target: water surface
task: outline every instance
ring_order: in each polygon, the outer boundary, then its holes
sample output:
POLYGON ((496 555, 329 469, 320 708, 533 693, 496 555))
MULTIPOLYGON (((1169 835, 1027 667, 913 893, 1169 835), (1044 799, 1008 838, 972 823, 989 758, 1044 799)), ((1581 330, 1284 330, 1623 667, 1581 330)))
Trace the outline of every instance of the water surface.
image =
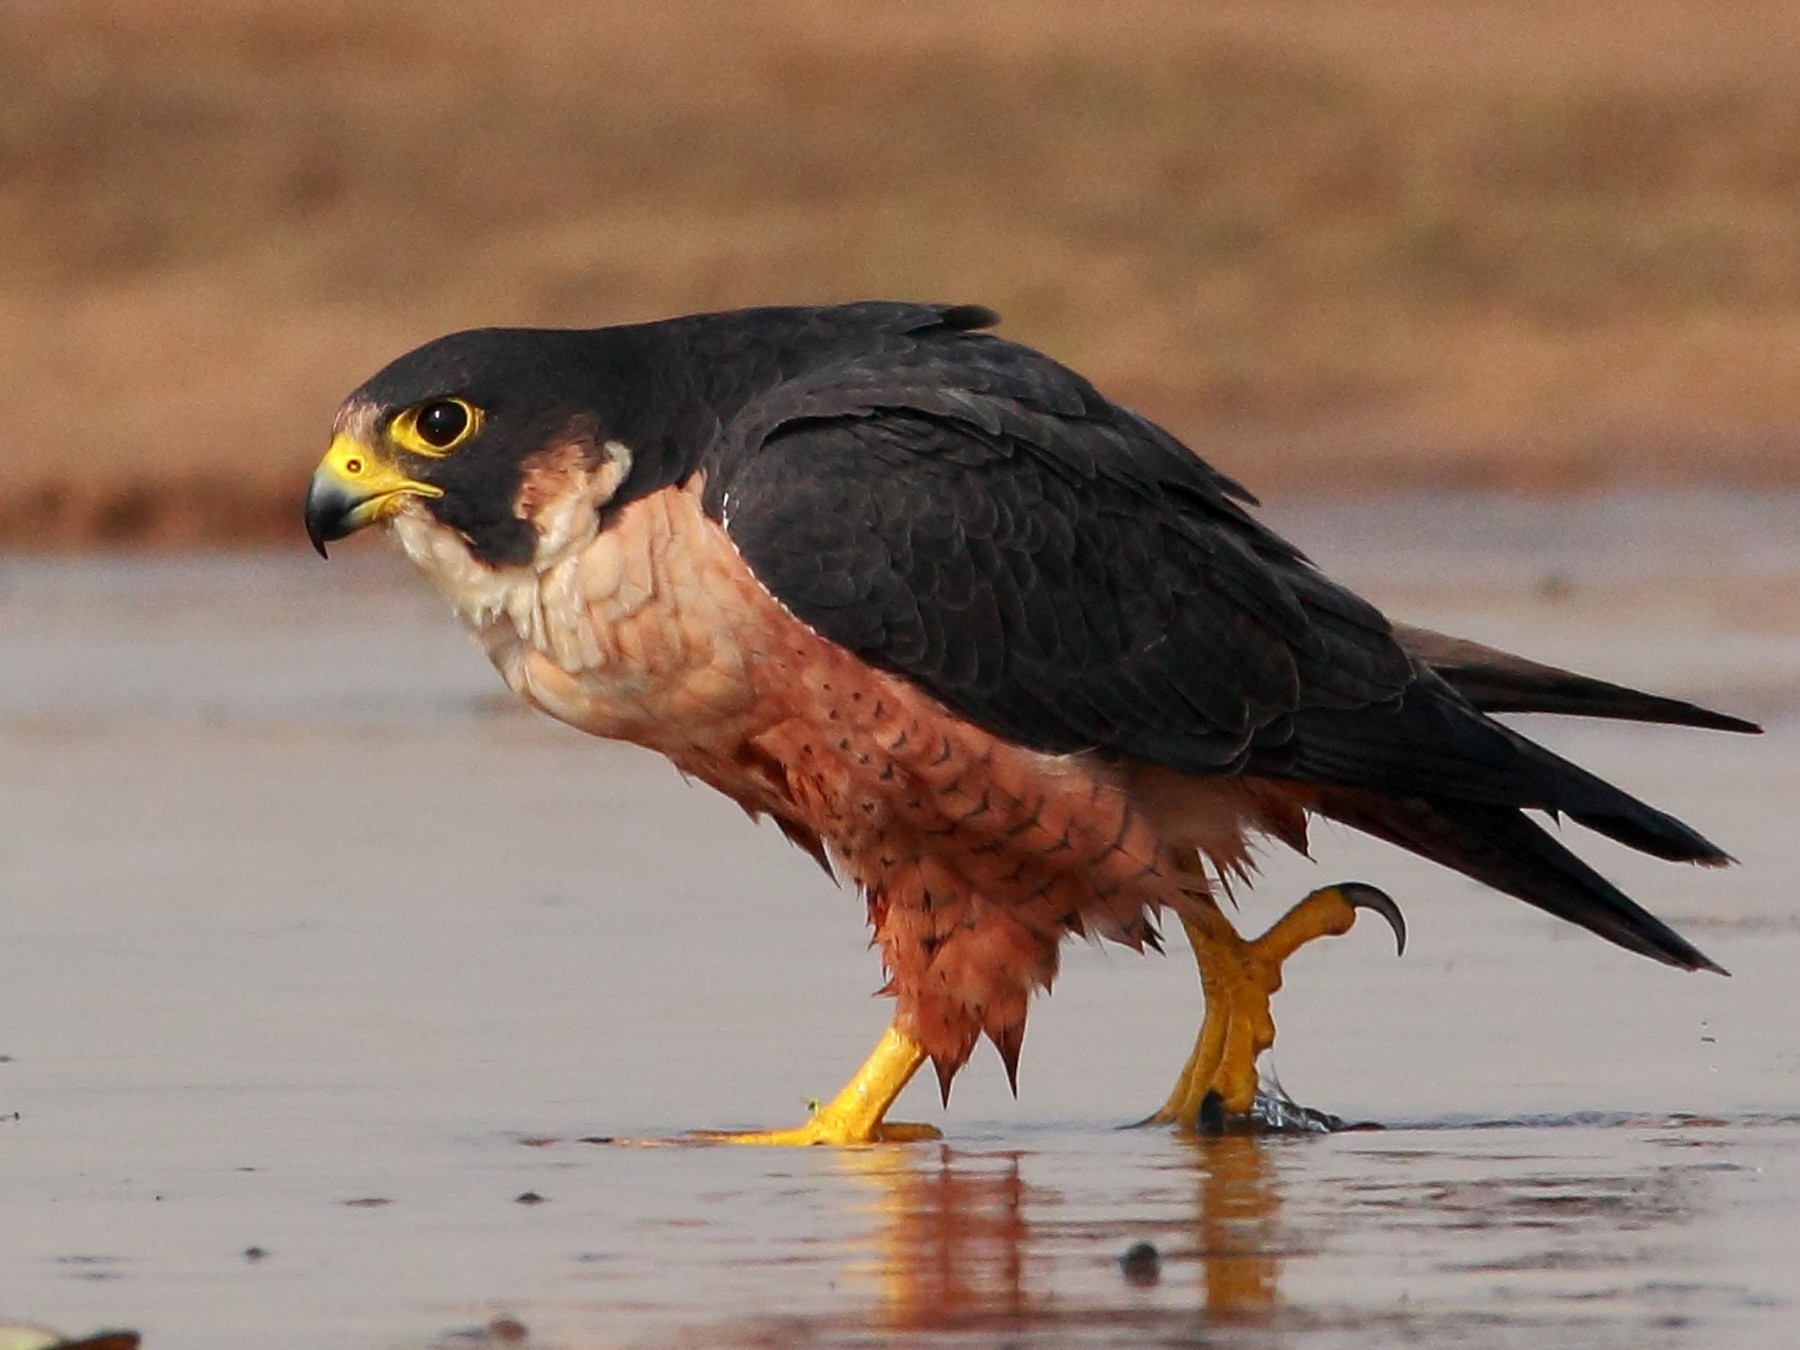
POLYGON ((1323 1138, 1189 1140, 1115 1128, 1160 1102, 1199 1016, 1191 962, 1076 946, 1033 1018, 1016 1102, 994 1055, 980 1050, 944 1110, 928 1083, 908 1091, 899 1114, 940 1124, 943 1144, 869 1150, 619 1149, 583 1138, 791 1122, 853 1069, 887 1020, 858 905, 778 836, 652 758, 520 714, 439 604, 378 547, 348 547, 328 566, 301 554, 148 561, 8 560, 0 571, 0 1322, 134 1326, 164 1346, 479 1346, 495 1318, 515 1318, 538 1346, 1777 1345, 1800 1333, 1800 1027, 1793 990, 1799 962, 1800 500, 1699 494, 1572 501, 1394 499, 1273 513, 1321 561, 1398 614, 1765 719, 1764 738, 1540 721, 1545 740, 1697 824, 1744 860, 1723 873, 1671 867, 1586 838, 1577 847, 1734 972, 1731 980, 1668 971, 1384 847, 1322 828, 1311 860, 1273 856, 1240 917, 1257 930, 1311 885, 1352 876, 1380 883, 1408 909, 1412 943, 1401 961, 1377 924, 1301 954, 1277 1003, 1276 1070, 1298 1098, 1387 1128, 1323 1138), (1145 1241, 1161 1259, 1154 1283, 1128 1281, 1118 1258, 1145 1241))

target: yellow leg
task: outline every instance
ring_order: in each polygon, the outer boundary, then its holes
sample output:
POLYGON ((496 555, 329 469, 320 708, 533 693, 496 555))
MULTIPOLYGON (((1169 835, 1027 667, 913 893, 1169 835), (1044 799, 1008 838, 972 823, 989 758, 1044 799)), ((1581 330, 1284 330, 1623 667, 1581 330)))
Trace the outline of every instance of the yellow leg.
POLYGON ((1223 1114, 1240 1115, 1250 1110, 1258 1088, 1256 1058, 1274 1042, 1275 1028, 1269 1004, 1270 996, 1282 986, 1282 964, 1308 941, 1349 932, 1360 908, 1376 910, 1394 927, 1399 948, 1404 951, 1405 925, 1393 901, 1377 889, 1357 882, 1314 890, 1256 940, 1244 941, 1216 909, 1196 920, 1184 917, 1182 922, 1197 960, 1205 1004, 1204 1019, 1193 1050, 1165 1104, 1144 1122, 1195 1128, 1204 1103, 1214 1095, 1223 1114))
POLYGON ((830 1102, 820 1107, 804 1125, 790 1129, 745 1132, 703 1131, 691 1136, 698 1142, 781 1146, 848 1145, 926 1140, 942 1137, 931 1125, 883 1122, 886 1112, 926 1059, 924 1049, 891 1026, 860 1070, 830 1102))

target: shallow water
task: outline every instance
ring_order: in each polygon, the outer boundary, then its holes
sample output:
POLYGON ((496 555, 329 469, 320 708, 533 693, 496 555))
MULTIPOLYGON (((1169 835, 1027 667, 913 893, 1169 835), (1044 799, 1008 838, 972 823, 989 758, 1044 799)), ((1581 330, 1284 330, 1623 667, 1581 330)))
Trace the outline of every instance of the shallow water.
POLYGON ((1697 824, 1744 860, 1724 873, 1669 867, 1596 841, 1582 850, 1735 973, 1730 980, 1667 971, 1378 845, 1321 829, 1312 861, 1273 857, 1242 918, 1257 929, 1313 884, 1360 876, 1399 898, 1413 930, 1402 961, 1377 924, 1303 953, 1277 1001, 1276 1069, 1298 1099, 1387 1128, 1322 1138, 1190 1140, 1114 1128, 1156 1105, 1188 1047, 1199 1005, 1189 961, 1077 946, 1033 1019, 1016 1102, 992 1053, 978 1052, 945 1111, 928 1085, 909 1090, 899 1115, 942 1125, 944 1144, 840 1152, 606 1147, 582 1138, 790 1122, 852 1069, 886 1022, 858 905, 780 838, 654 760, 519 713, 435 600, 378 547, 349 546, 328 566, 302 554, 172 561, 8 560, 0 573, 0 1321, 139 1326, 150 1346, 476 1346, 493 1318, 515 1318, 541 1346, 1776 1345, 1800 1333, 1800 912, 1790 880, 1800 869, 1800 499, 1699 494, 1572 501, 1394 499, 1271 513, 1315 557, 1396 613, 1765 719, 1764 738, 1540 721, 1543 739, 1697 824), (1118 1259, 1139 1241, 1158 1249, 1155 1283, 1128 1281, 1118 1259))

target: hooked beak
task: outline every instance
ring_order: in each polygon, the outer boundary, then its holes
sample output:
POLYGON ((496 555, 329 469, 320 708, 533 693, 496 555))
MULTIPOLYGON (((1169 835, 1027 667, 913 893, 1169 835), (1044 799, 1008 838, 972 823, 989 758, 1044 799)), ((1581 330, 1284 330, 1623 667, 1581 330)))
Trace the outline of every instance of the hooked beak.
POLYGON ((327 556, 325 545, 394 514, 408 496, 441 497, 441 489, 406 478, 392 463, 343 432, 336 437, 313 475, 305 501, 305 523, 309 539, 322 557, 327 556))

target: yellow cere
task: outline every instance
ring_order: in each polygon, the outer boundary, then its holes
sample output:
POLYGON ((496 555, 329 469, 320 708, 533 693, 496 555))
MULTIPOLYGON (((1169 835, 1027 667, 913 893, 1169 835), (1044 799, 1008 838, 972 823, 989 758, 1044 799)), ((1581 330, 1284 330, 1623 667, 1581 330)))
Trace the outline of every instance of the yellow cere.
POLYGON ((386 517, 406 495, 442 497, 442 489, 407 478, 391 461, 347 434, 340 434, 333 440, 317 471, 334 478, 360 501, 356 513, 358 525, 386 517))

